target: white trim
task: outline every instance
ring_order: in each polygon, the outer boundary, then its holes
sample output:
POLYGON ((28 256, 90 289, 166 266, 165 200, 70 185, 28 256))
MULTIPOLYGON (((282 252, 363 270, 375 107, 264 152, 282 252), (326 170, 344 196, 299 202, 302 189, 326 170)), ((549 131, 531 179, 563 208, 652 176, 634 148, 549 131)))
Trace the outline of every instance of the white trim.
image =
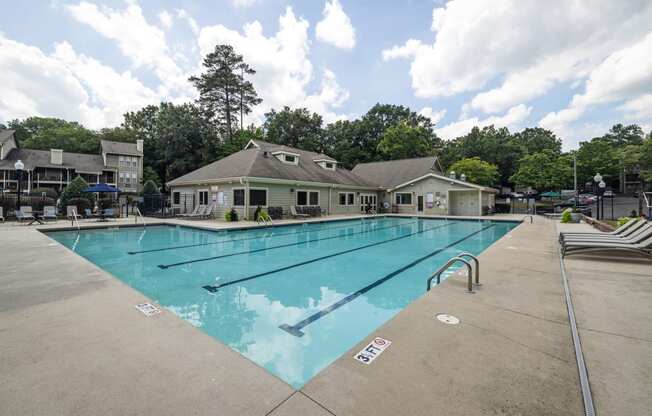
POLYGON ((392 188, 388 189, 388 192, 392 192, 400 188, 413 184, 429 177, 440 179, 452 183, 460 185, 467 186, 473 189, 478 189, 489 192, 498 193, 498 190, 488 187, 486 187, 463 181, 432 173, 427 174, 409 181, 398 185, 392 188))
POLYGON ((288 151, 282 150, 279 150, 271 152, 272 155, 276 155, 280 154, 287 155, 296 156, 298 159, 300 156, 300 154, 288 151))
POLYGON ((355 192, 349 192, 343 191, 345 192, 338 192, 338 206, 343 207, 348 207, 355 206, 356 204, 356 196, 355 192), (346 195, 345 199, 345 203, 344 205, 340 204, 340 195, 346 195), (348 201, 348 197, 349 193, 353 195, 353 203, 349 204, 348 201))
POLYGON ((173 183, 175 180, 166 183, 168 187, 187 186, 193 186, 226 183, 238 183, 245 180, 253 182, 256 182, 272 184, 285 184, 297 186, 307 186, 332 187, 335 189, 340 189, 373 190, 373 191, 384 190, 380 187, 372 187, 334 183, 326 183, 318 182, 302 181, 287 179, 282 179, 259 177, 252 177, 245 176, 241 177, 231 177, 215 179, 199 180, 190 180, 173 183))
POLYGON ((240 208, 244 208, 246 204, 246 196, 247 198, 246 192, 246 188, 244 187, 232 187, 231 192, 232 200, 231 207, 240 208), (234 192, 237 190, 243 190, 244 194, 244 204, 242 205, 236 205, 235 202, 235 197, 234 192))
POLYGON ((243 150, 245 150, 249 149, 250 145, 252 145, 257 148, 261 148, 260 147, 253 139, 250 139, 248 143, 245 146, 243 150))
MULTIPOLYGON (((264 190, 266 194, 266 204, 264 205, 259 205, 262 207, 267 208, 269 205, 269 194, 270 196, 269 189, 266 187, 251 187, 250 185, 249 190, 249 194, 251 191, 252 190, 264 190)), ((250 205, 254 206, 250 203, 249 205, 250 205)), ((255 206, 257 207, 258 205, 256 204, 255 206)))
POLYGON ((413 192, 393 192, 393 204, 397 206, 408 206, 408 207, 416 205, 413 203, 415 202, 413 196, 414 196, 413 192), (411 203, 409 204, 400 204, 396 203, 396 196, 399 194, 409 194, 411 203))
POLYGON ((320 204, 321 194, 320 190, 316 189, 295 189, 295 206, 303 206, 312 207, 321 206, 320 204), (306 199, 307 204, 305 205, 299 205, 298 202, 298 193, 300 192, 306 192, 307 194, 307 201, 306 199), (315 192, 319 195, 318 196, 317 204, 310 204, 310 192, 315 192))
POLYGON ((196 190, 197 196, 197 200, 199 205, 208 205, 210 202, 210 192, 208 188, 202 188, 196 190), (201 193, 204 192, 205 192, 207 196, 207 202, 206 204, 202 204, 201 201, 201 193))
POLYGON ((332 159, 318 158, 320 159, 313 159, 314 162, 327 162, 335 164, 340 163, 332 159))

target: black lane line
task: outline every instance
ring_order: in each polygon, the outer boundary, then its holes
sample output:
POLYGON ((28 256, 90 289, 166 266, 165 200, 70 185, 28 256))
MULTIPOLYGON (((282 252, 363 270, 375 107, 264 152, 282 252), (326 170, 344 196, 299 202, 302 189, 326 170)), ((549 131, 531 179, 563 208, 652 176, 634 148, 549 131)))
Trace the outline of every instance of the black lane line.
MULTIPOLYGON (((196 247, 201 246, 221 244, 269 237, 276 237, 292 235, 298 235, 302 233, 326 229, 330 230, 335 229, 345 228, 358 225, 348 224, 350 225, 342 225, 334 227, 307 227, 311 230, 305 229, 301 229, 297 231, 285 233, 268 235, 269 236, 261 235, 238 239, 233 239, 203 243, 190 244, 186 245, 166 247, 157 249, 144 250, 138 251, 130 251, 126 253, 131 255, 140 254, 144 254, 148 253, 179 249, 196 247)), ((304 225, 297 225, 296 228, 305 228, 304 225)), ((363 221, 360 225, 366 225, 363 221)), ((354 220, 343 220, 347 222, 354 220)), ((283 227, 294 227, 293 225, 283 227)), ((316 224, 323 224, 321 221, 316 224)), ((221 231, 227 231, 226 229, 221 231)))
POLYGON ((391 242, 406 238, 418 234, 452 225, 457 222, 450 222, 438 226, 415 232, 402 236, 396 237, 389 239, 350 249, 335 253, 312 259, 280 268, 260 273, 250 276, 216 285, 206 285, 201 287, 214 294, 220 288, 269 275, 308 264, 345 254, 391 242))
MULTIPOLYGON (((291 243, 251 250, 237 252, 216 256, 186 261, 164 265, 158 265, 159 268, 164 269, 199 262, 209 261, 229 257, 245 254, 255 253, 270 250, 300 245, 320 241, 328 240, 343 237, 340 235, 314 239, 291 243)), ((394 228, 402 226, 415 224, 417 222, 411 222, 413 223, 400 224, 384 227, 380 227, 368 230, 364 230, 352 233, 347 233, 346 236, 350 236, 372 232, 390 228, 394 228)))
POLYGON ((293 335, 299 337, 305 335, 301 330, 306 326, 350 302, 365 293, 391 279, 410 268, 427 259, 451 247, 456 245, 473 236, 494 226, 496 224, 492 224, 468 235, 444 247, 438 249, 388 274, 365 287, 349 295, 337 302, 319 311, 294 325, 283 324, 278 327, 293 335))

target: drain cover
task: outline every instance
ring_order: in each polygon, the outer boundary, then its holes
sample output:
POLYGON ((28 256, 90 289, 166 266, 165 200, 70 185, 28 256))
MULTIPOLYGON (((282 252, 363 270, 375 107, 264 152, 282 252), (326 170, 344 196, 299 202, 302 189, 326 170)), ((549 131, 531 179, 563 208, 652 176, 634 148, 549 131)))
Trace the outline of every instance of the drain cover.
POLYGON ((460 319, 452 315, 441 313, 436 315, 436 318, 441 322, 450 325, 456 325, 460 323, 460 319))

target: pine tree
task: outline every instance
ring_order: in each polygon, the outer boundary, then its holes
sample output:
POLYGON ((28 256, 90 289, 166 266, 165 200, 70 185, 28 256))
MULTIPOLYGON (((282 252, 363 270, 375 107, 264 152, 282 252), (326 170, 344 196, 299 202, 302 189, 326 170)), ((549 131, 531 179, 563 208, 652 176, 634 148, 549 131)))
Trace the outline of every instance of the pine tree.
POLYGON ((251 112, 252 107, 262 102, 258 96, 251 82, 246 80, 244 76, 255 74, 255 70, 251 69, 243 60, 242 55, 237 54, 231 45, 216 45, 215 50, 204 58, 203 65, 207 70, 198 77, 194 76, 189 79, 199 91, 200 96, 198 101, 207 118, 217 125, 222 132, 227 137, 229 142, 233 139, 234 125, 238 125, 238 113, 240 113, 240 128, 242 128, 243 115, 251 112))

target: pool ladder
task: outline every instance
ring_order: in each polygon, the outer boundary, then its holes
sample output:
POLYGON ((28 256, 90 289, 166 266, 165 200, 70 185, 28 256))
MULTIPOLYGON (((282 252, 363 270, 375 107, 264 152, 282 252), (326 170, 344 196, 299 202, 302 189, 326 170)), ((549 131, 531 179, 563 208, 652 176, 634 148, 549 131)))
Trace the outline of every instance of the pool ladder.
POLYGON ((533 223, 533 216, 531 215, 525 215, 522 220, 523 223, 527 217, 528 218, 530 219, 530 223, 533 223))
POLYGON ((466 293, 474 293, 473 287, 481 286, 479 279, 479 266, 480 266, 478 258, 472 254, 467 252, 462 252, 451 258, 440 268, 427 279, 427 291, 430 291, 432 280, 436 279, 438 285, 440 284, 441 274, 455 264, 459 262, 465 265, 467 270, 467 289, 466 293), (475 273, 473 273, 473 268, 471 264, 465 257, 471 259, 475 265, 475 273), (473 282, 473 274, 475 277, 475 285, 473 282))
POLYGON ((146 222, 141 212, 138 207, 135 207, 136 212, 135 219, 135 221, 136 225, 138 221, 138 217, 140 217, 142 222, 143 228, 147 227, 146 226, 146 222))

